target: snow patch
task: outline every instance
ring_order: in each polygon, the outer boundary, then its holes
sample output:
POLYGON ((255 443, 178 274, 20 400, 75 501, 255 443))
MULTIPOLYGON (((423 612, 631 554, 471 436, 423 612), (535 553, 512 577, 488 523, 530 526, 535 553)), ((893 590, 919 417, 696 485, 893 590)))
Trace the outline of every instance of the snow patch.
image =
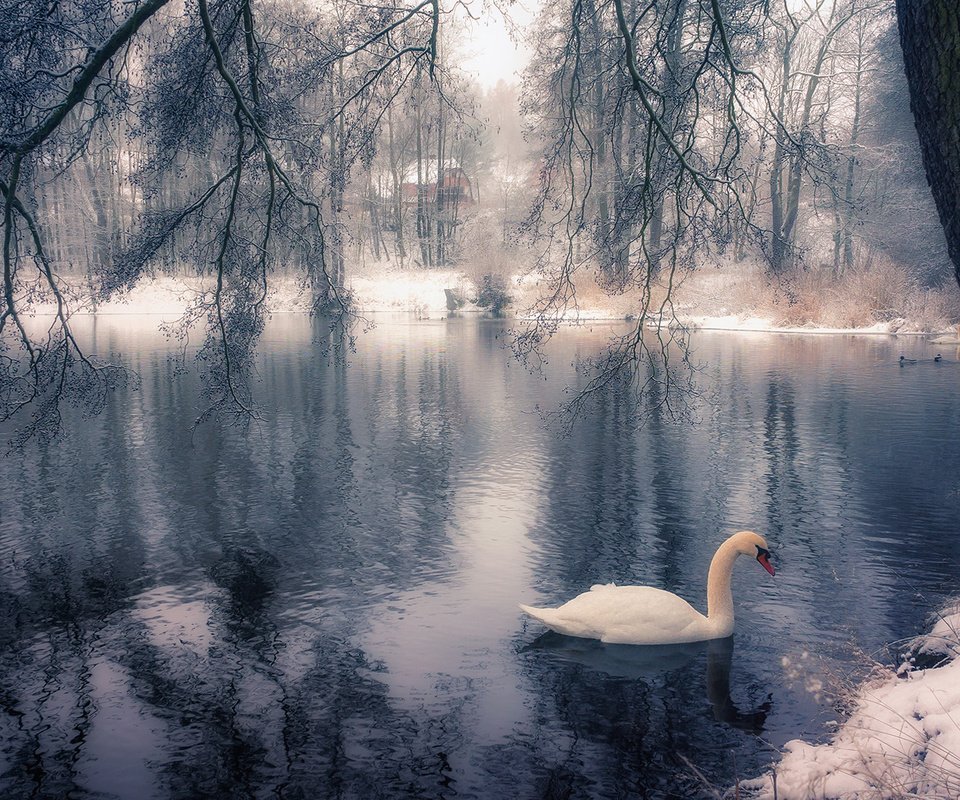
POLYGON ((905 797, 943 800, 960 797, 960 612, 960 602, 942 611, 930 632, 913 640, 908 651, 909 657, 899 669, 878 668, 873 678, 861 686, 854 699, 854 711, 825 745, 813 745, 799 739, 786 743, 783 756, 771 774, 741 784, 739 788, 758 800, 885 800, 905 797))
MULTIPOLYGON (((446 291, 449 290, 465 301, 476 296, 476 287, 457 270, 443 269, 383 270, 350 278, 347 287, 362 313, 391 312, 409 312, 423 318, 447 315, 448 310, 446 291)), ((479 310, 474 306, 465 304, 460 310, 479 310)))

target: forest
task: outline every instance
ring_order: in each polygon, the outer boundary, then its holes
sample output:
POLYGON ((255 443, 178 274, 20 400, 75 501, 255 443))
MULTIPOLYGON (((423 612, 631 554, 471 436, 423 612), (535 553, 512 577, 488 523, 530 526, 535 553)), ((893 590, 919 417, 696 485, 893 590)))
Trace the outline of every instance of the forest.
MULTIPOLYGON (((683 337, 668 331, 649 347, 641 334, 647 322, 674 319, 673 286, 693 271, 749 263, 758 293, 774 299, 784 320, 822 324, 828 298, 839 297, 845 327, 917 315, 938 325, 957 321, 951 261, 926 176, 942 183, 940 216, 952 231, 949 113, 928 125, 926 175, 911 112, 898 34, 924 51, 950 51, 948 38, 909 33, 912 12, 869 0, 734 0, 649 2, 549 0, 525 32, 532 56, 520 83, 485 87, 459 62, 477 8, 431 0, 408 6, 244 0, 102 4, 4 1, 1 161, 4 176, 2 418, 35 413, 29 430, 57 429, 59 399, 70 395, 98 406, 124 370, 84 353, 71 331, 69 318, 161 275, 198 275, 206 279, 171 332, 182 336, 198 325, 207 333, 197 359, 207 380, 208 414, 241 421, 253 412, 248 382, 272 284, 293 279, 315 311, 348 328, 358 311, 348 289, 350 278, 370 268, 457 269, 472 277, 476 297, 499 312, 517 276, 534 276, 538 289, 514 342, 519 356, 533 359, 585 291, 625 296, 636 326, 598 365, 599 381, 637 368, 683 337), (39 334, 24 322, 37 301, 54 305, 57 322, 39 334)), ((918 72, 913 96, 934 84, 918 72)))

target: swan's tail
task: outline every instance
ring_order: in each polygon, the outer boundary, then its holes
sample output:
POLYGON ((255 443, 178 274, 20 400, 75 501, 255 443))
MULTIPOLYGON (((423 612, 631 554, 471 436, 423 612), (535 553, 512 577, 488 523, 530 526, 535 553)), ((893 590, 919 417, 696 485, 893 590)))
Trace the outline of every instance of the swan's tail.
POLYGON ((592 638, 602 638, 602 632, 598 631, 591 625, 564 612, 563 608, 537 608, 519 604, 520 609, 530 616, 540 621, 550 629, 558 633, 570 636, 592 638))
POLYGON ((556 609, 531 607, 520 603, 519 608, 528 615, 540 621, 549 627, 555 630, 559 622, 556 609))

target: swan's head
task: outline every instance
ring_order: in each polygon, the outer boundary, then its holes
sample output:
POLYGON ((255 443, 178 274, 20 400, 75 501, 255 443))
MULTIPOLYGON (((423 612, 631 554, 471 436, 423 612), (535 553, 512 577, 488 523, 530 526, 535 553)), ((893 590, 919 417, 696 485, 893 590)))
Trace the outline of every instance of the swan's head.
POLYGON ((733 536, 736 546, 737 552, 741 554, 753 557, 773 576, 775 575, 775 569, 770 560, 770 553, 765 538, 751 531, 741 531, 733 536))

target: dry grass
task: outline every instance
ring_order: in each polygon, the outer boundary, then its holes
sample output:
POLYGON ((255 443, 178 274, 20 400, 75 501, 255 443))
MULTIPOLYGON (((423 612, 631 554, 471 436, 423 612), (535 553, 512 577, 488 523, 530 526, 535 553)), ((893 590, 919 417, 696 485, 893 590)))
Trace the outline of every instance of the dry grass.
POLYGON ((774 280, 760 264, 748 264, 701 270, 692 276, 679 291, 680 304, 686 313, 707 316, 739 315, 767 318, 778 327, 866 328, 881 323, 891 323, 891 330, 936 331, 945 329, 960 320, 960 293, 953 284, 940 288, 924 288, 901 267, 888 261, 876 260, 871 267, 851 270, 838 279, 829 270, 809 269, 774 280))
MULTIPOLYGON (((934 332, 948 329, 960 322, 960 292, 952 282, 941 288, 925 288, 902 266, 876 256, 870 266, 852 269, 838 279, 829 268, 809 268, 784 277, 772 278, 764 264, 758 261, 705 266, 676 278, 672 293, 672 305, 663 306, 668 290, 662 283, 652 286, 649 310, 654 315, 662 306, 666 317, 690 318, 735 316, 768 319, 773 327, 860 329, 886 324, 891 332, 934 332)), ((501 243, 500 232, 487 220, 475 220, 468 234, 461 267, 466 278, 477 288, 501 277, 517 312, 533 304, 545 278, 531 273, 518 285, 509 278, 523 274, 531 253, 501 243)), ((611 293, 597 281, 596 275, 583 270, 576 275, 575 307, 569 307, 565 316, 571 320, 635 318, 642 307, 642 290, 635 286, 622 293, 611 293)))

